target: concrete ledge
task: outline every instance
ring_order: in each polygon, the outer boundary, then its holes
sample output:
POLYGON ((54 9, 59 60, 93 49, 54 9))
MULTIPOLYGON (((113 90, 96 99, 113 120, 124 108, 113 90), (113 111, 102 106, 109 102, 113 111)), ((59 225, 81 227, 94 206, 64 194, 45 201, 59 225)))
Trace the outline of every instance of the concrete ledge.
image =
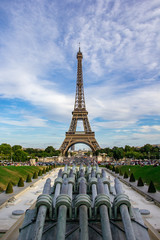
POLYGON ((144 222, 147 227, 148 227, 148 231, 149 235, 152 240, 160 240, 160 234, 157 230, 153 228, 151 224, 147 221, 145 217, 143 217, 144 222))

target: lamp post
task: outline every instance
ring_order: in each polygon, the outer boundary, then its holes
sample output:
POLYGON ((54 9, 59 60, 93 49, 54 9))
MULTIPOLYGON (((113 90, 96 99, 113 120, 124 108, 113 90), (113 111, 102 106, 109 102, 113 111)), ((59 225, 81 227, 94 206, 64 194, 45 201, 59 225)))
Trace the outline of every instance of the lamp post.
POLYGON ((11 149, 11 164, 12 162, 12 147, 11 149))

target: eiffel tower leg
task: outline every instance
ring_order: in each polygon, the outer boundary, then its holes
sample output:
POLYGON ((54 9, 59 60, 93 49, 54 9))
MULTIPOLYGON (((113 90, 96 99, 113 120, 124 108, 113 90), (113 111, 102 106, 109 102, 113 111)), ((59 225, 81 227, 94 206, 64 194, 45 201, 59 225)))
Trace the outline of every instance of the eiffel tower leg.
POLYGON ((95 138, 94 132, 87 134, 88 133, 82 134, 71 134, 68 132, 67 134, 66 132, 66 137, 60 148, 60 152, 61 151, 63 155, 65 155, 69 148, 73 145, 78 143, 82 143, 88 145, 92 150, 94 153, 97 149, 101 149, 100 148, 95 138))

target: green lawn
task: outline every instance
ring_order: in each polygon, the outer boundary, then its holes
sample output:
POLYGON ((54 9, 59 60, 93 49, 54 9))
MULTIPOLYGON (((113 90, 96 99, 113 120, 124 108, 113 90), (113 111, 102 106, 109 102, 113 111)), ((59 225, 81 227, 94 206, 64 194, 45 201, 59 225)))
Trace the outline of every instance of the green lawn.
POLYGON ((137 165, 135 166, 118 166, 118 167, 123 173, 124 174, 125 170, 129 175, 129 172, 134 174, 134 175, 137 180, 140 176, 142 178, 143 182, 149 185, 149 184, 151 180, 153 181, 155 186, 157 190, 160 190, 160 166, 155 167, 151 166, 141 166, 137 165), (130 172, 129 170, 130 168, 130 172))
POLYGON ((13 181, 11 182, 15 185, 17 185, 18 182, 20 177, 22 177, 24 180, 25 181, 28 174, 32 174, 30 175, 33 176, 33 174, 36 170, 37 172, 41 169, 43 169, 43 167, 41 166, 0 166, 0 189, 1 191, 5 190, 9 181, 13 181))

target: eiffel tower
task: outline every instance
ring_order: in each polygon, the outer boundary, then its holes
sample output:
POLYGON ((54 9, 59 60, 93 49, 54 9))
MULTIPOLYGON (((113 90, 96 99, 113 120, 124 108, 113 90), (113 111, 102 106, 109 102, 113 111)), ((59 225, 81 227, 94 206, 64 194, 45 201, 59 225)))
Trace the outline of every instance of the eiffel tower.
POLYGON ((79 46, 79 51, 77 54, 77 61, 78 59, 77 68, 77 75, 76 92, 74 109, 72 113, 72 118, 69 130, 70 131, 66 132, 66 136, 60 148, 60 150, 64 156, 67 152, 70 147, 77 143, 83 143, 89 146, 92 150, 94 153, 97 149, 101 149, 95 138, 95 134, 91 129, 88 118, 88 113, 86 109, 85 103, 84 92, 83 83, 82 64, 82 60, 83 56, 79 46), (83 123, 84 131, 76 131, 78 121, 83 121, 83 123))

